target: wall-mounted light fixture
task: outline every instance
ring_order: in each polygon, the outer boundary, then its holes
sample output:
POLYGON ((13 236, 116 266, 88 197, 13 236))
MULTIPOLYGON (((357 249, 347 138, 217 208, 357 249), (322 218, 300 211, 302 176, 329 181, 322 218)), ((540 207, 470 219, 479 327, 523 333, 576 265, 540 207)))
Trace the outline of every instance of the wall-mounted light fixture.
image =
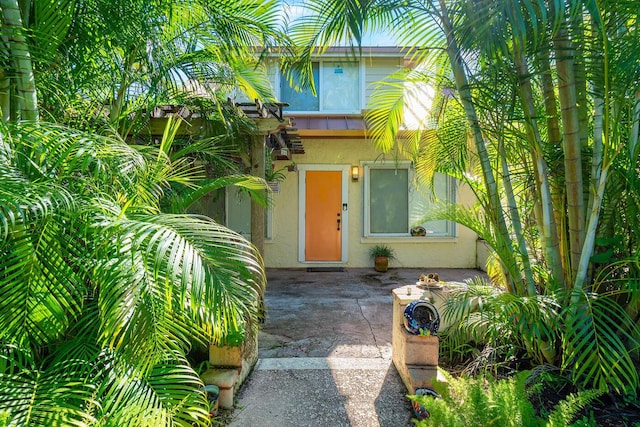
POLYGON ((359 166, 356 165, 351 167, 351 176, 353 181, 358 181, 359 179, 359 166))

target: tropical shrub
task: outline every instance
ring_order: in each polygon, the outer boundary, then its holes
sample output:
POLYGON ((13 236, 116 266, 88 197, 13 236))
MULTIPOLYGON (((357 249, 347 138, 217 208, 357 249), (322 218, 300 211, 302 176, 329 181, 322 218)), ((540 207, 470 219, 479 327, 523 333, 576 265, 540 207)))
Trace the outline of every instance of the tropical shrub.
POLYGON ((494 323, 487 333, 504 328, 508 339, 537 362, 551 363, 570 371, 579 385, 633 393, 638 389, 638 375, 632 357, 638 347, 638 263, 639 241, 634 231, 638 227, 639 95, 640 34, 636 29, 638 10, 634 1, 599 2, 590 0, 555 1, 525 0, 392 2, 379 0, 363 3, 334 1, 310 1, 312 13, 302 18, 293 33, 305 41, 307 54, 338 41, 359 45, 368 30, 393 28, 400 45, 415 47, 410 60, 417 66, 394 73, 375 87, 367 115, 374 144, 383 152, 412 159, 420 183, 429 186, 436 171, 453 176, 475 193, 477 206, 446 206, 420 220, 450 219, 473 230, 487 242, 495 261, 491 279, 504 291, 491 296, 491 304, 482 315, 474 314, 470 322, 494 323), (419 86, 434 88, 431 110, 417 110, 407 101, 419 86), (422 117, 415 129, 406 129, 406 115, 422 117))
POLYGON ((255 327, 261 316, 260 298, 265 284, 261 257, 254 247, 239 235, 204 216, 183 213, 205 194, 233 183, 252 190, 264 189, 260 181, 244 176, 228 176, 229 157, 243 154, 239 143, 225 153, 221 142, 235 142, 252 130, 227 103, 228 90, 235 86, 252 98, 271 95, 254 46, 288 43, 275 26, 278 20, 274 2, 251 0, 230 2, 97 0, 24 1, 2 0, 0 6, 3 19, 0 31, 5 42, 0 77, 0 294, 0 418, 2 425, 123 425, 142 426, 210 424, 200 378, 185 358, 192 345, 225 342, 231 331, 255 327), (169 121, 161 142, 148 135, 149 112, 166 103, 186 104, 200 112, 209 138, 192 137, 174 145, 179 122, 169 121), (203 174, 205 161, 215 173, 203 174))
POLYGON ((506 373, 520 365, 525 367, 546 364, 559 366, 576 385, 586 388, 593 386, 606 390, 612 389, 621 394, 630 393, 628 386, 638 381, 633 357, 627 348, 638 339, 631 334, 636 328, 633 320, 617 301, 615 292, 584 293, 578 303, 588 305, 587 315, 581 308, 571 304, 563 308, 562 303, 569 298, 561 292, 544 296, 526 297, 516 296, 477 280, 468 289, 456 292, 445 303, 443 318, 452 326, 443 334, 444 347, 473 343, 477 353, 472 355, 473 361, 467 365, 467 372, 472 374, 486 370, 495 373, 506 373))
POLYGON ((173 176, 170 161, 157 150, 140 151, 114 138, 101 137, 50 124, 15 123, 2 126, 0 201, 0 406, 12 425, 151 425, 175 424, 188 426, 208 423, 205 396, 198 390, 202 383, 184 357, 193 341, 203 345, 222 340, 234 325, 258 323, 264 276, 259 254, 242 237, 203 216, 161 213, 158 204, 167 182, 185 177, 173 176))
POLYGON ((553 411, 545 418, 536 415, 534 407, 530 400, 531 393, 526 384, 530 371, 522 371, 513 377, 497 380, 490 376, 482 375, 476 378, 464 376, 454 377, 441 370, 446 379, 445 382, 434 381, 434 390, 441 396, 437 398, 429 396, 410 396, 411 400, 417 402, 429 412, 430 417, 423 420, 413 420, 416 426, 470 426, 511 426, 515 427, 544 425, 557 427, 570 425, 577 413, 602 393, 597 391, 585 391, 575 394, 571 394, 564 400, 558 403, 553 411))

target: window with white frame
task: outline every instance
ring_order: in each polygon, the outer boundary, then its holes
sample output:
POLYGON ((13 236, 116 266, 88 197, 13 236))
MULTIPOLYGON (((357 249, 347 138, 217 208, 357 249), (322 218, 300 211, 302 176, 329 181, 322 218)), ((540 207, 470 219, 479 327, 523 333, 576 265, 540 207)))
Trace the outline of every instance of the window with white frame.
POLYGON ((284 75, 280 73, 280 100, 289 104, 288 110, 301 112, 310 111, 340 113, 359 113, 361 109, 360 72, 359 63, 346 61, 325 60, 312 62, 312 73, 317 96, 314 96, 310 89, 306 89, 300 92, 292 88, 284 75))
POLYGON ((364 223, 364 237, 408 237, 412 227, 421 226, 426 230, 426 237, 450 237, 455 236, 455 223, 444 220, 421 222, 420 220, 435 202, 455 202, 455 180, 442 174, 435 174, 433 192, 421 191, 415 187, 413 170, 408 162, 388 164, 382 163, 364 164, 364 204, 365 208, 364 223))

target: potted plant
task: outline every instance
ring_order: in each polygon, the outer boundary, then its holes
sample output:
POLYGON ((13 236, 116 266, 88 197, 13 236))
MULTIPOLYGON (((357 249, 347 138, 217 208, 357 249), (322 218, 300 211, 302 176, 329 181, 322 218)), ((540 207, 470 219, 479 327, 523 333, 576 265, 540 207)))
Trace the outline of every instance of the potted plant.
POLYGON ((283 172, 287 170, 286 168, 276 169, 272 164, 271 167, 267 167, 265 171, 265 179, 267 183, 273 192, 278 193, 280 192, 280 183, 286 179, 286 174, 283 172))
POLYGON ((278 169, 276 169, 274 151, 273 150, 266 152, 265 167, 265 179, 267 183, 271 190, 275 193, 280 193, 280 183, 286 179, 286 175, 285 171, 288 171, 288 166, 278 169))
POLYGON ((389 261, 395 259, 395 253, 394 249, 386 245, 376 245, 371 247, 369 251, 369 255, 374 259, 374 269, 379 272, 386 272, 388 268, 389 261))

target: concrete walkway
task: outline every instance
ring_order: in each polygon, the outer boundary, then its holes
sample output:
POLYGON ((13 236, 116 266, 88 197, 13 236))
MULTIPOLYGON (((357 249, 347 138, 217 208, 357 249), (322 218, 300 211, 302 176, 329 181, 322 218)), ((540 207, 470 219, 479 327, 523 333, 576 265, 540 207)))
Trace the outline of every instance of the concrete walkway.
POLYGON ((410 403, 405 396, 407 392, 391 361, 392 289, 417 281, 421 273, 438 272, 442 281, 465 281, 483 273, 477 270, 463 269, 437 269, 426 271, 411 269, 392 269, 385 273, 377 273, 371 269, 349 269, 339 272, 308 272, 304 270, 277 269, 268 271, 268 286, 266 297, 267 318, 259 337, 259 361, 238 395, 236 408, 230 418, 230 426, 243 427, 359 426, 364 427, 386 426, 393 427, 411 426, 412 411, 410 403))

